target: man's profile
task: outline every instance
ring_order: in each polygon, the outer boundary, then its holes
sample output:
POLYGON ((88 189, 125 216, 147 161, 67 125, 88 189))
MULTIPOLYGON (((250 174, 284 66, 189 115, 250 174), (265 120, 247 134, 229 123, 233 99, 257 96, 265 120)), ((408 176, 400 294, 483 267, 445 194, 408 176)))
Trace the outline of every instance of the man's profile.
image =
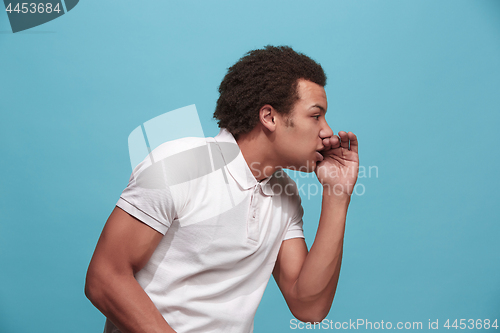
POLYGON ((336 136, 326 122, 327 100, 325 91, 326 77, 321 65, 288 47, 268 47, 250 51, 229 69, 219 88, 220 95, 214 115, 222 131, 215 138, 186 138, 163 143, 134 169, 130 181, 105 225, 88 269, 85 291, 88 298, 107 318, 104 332, 190 332, 252 332, 255 313, 269 279, 273 275, 293 315, 301 321, 319 322, 328 314, 335 294, 340 271, 346 214, 356 180, 359 162, 357 137, 352 133, 340 132, 336 136), (301 202, 295 183, 283 172, 284 168, 315 173, 323 187, 321 215, 315 240, 309 252, 304 240, 301 202))

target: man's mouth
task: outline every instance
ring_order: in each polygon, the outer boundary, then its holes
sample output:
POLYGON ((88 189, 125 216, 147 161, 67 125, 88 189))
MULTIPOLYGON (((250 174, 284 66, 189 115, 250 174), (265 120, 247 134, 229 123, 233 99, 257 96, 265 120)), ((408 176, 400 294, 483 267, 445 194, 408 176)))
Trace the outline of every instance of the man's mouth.
POLYGON ((319 161, 319 162, 323 161, 324 157, 323 156, 320 152, 316 151, 316 155, 319 161))

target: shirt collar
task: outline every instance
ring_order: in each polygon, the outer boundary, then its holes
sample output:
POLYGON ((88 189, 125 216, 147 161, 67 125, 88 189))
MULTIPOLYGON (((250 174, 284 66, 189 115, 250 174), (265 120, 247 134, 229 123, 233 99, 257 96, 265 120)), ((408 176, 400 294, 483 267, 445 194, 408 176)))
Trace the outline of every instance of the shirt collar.
POLYGON ((262 190, 265 195, 271 196, 275 194, 271 185, 270 180, 273 176, 268 177, 259 182, 253 175, 241 152, 237 143, 232 134, 226 129, 222 128, 219 133, 214 139, 216 143, 230 143, 236 145, 236 147, 231 145, 224 145, 222 144, 218 145, 223 157, 227 169, 231 176, 239 185, 241 187, 246 190, 252 188, 260 183, 262 190), (237 148, 238 152, 236 157, 234 157, 234 148, 237 148))

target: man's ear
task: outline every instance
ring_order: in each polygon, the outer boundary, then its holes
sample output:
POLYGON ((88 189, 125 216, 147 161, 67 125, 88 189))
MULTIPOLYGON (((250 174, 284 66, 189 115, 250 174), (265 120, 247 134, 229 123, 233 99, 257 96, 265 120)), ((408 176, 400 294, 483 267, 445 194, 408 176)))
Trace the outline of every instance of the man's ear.
POLYGON ((277 112, 271 105, 267 104, 263 106, 262 106, 259 112, 259 117, 261 124, 271 132, 274 132, 276 128, 276 122, 277 112))

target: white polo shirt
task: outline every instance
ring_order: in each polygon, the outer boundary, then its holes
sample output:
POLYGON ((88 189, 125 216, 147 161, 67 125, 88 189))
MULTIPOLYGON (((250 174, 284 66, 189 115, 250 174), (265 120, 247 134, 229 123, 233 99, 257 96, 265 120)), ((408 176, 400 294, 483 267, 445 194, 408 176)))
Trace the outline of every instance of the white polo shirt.
MULTIPOLYGON (((145 267, 135 277, 172 328, 180 333, 236 332, 240 333, 252 332, 254 316, 273 269, 282 241, 290 238, 303 237, 302 224, 303 212, 295 183, 282 170, 258 183, 251 172, 232 135, 223 128, 215 138, 186 138, 165 143, 158 147, 133 172, 128 186, 123 192, 117 204, 122 209, 159 232, 165 235, 145 267)), ((104 332, 119 332, 108 320, 104 332)))

